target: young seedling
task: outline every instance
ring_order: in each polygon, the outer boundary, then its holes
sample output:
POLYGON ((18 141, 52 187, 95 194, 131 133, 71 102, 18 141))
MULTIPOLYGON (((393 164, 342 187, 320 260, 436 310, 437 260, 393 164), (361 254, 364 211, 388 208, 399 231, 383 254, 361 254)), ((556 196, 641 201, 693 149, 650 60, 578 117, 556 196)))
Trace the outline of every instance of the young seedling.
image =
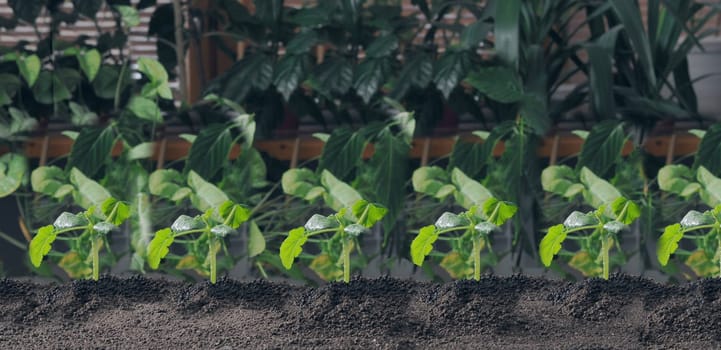
POLYGON ((127 205, 113 198, 108 198, 103 202, 99 212, 94 206, 85 211, 75 214, 64 212, 51 224, 40 228, 30 244, 29 253, 32 263, 35 267, 39 267, 43 259, 50 251, 53 243, 56 239, 67 240, 71 250, 75 252, 85 261, 89 256, 92 263, 92 278, 97 281, 99 277, 100 264, 99 253, 102 246, 107 244, 107 235, 125 221, 130 215, 130 211, 127 205), (61 234, 77 234, 70 237, 60 236, 61 234))
POLYGON ((596 210, 585 213, 577 211, 572 212, 563 223, 550 227, 541 242, 539 251, 542 262, 547 267, 551 265, 554 256, 561 250, 562 242, 567 239, 574 239, 579 243, 581 252, 590 258, 592 263, 598 264, 599 260, 602 266, 602 277, 608 280, 610 267, 609 253, 617 239, 617 234, 634 221, 640 216, 640 209, 635 203, 623 197, 618 197, 609 207, 602 205, 596 210), (588 235, 570 236, 568 234, 590 232, 588 235))
POLYGON ((343 267, 343 281, 347 283, 350 281, 350 255, 354 247, 358 245, 357 238, 385 216, 387 209, 381 206, 370 203, 365 200, 359 200, 349 209, 343 208, 333 215, 325 216, 316 213, 308 220, 304 226, 296 228, 290 231, 287 238, 282 243, 280 249, 280 256, 283 266, 287 269, 291 268, 295 258, 301 254, 303 245, 310 240, 322 245, 329 251, 337 251, 340 247, 340 252, 334 262, 343 267), (324 239, 314 239, 310 237, 325 235, 324 239))
POLYGON ((697 246, 697 250, 692 253, 686 253, 687 257, 686 263, 693 268, 695 272, 705 277, 714 273, 721 278, 721 205, 717 205, 714 209, 706 211, 702 213, 694 210, 689 211, 683 218, 680 223, 673 224, 666 227, 658 242, 657 251, 657 257, 662 266, 667 266, 671 254, 674 254, 678 249, 678 243, 683 238, 690 239, 697 246), (716 263, 716 266, 704 266, 706 262, 716 263), (700 262, 694 265, 694 261, 700 262))
POLYGON ((432 252, 434 242, 439 239, 441 235, 449 233, 462 233, 453 237, 443 239, 457 242, 453 246, 454 250, 468 250, 468 245, 472 243, 470 257, 473 261, 473 277, 476 281, 480 280, 482 267, 481 260, 481 251, 487 247, 488 251, 492 253, 491 238, 491 233, 498 230, 505 222, 514 216, 517 210, 517 206, 494 198, 489 198, 482 207, 472 206, 468 211, 458 214, 447 212, 443 213, 434 224, 423 227, 411 244, 411 255, 413 262, 421 267, 426 257, 432 252))
POLYGON ((250 210, 229 200, 215 209, 208 209, 204 214, 193 217, 182 215, 178 217, 170 227, 158 230, 148 246, 147 259, 151 268, 158 269, 161 260, 169 253, 169 247, 175 242, 187 243, 192 249, 190 250, 200 255, 195 257, 197 261, 205 261, 205 265, 209 266, 211 283, 217 283, 217 253, 225 246, 224 238, 230 234, 234 234, 239 226, 250 218, 250 210), (180 240, 176 239, 185 236, 190 236, 195 238, 180 240), (206 249, 197 249, 204 246, 206 249))

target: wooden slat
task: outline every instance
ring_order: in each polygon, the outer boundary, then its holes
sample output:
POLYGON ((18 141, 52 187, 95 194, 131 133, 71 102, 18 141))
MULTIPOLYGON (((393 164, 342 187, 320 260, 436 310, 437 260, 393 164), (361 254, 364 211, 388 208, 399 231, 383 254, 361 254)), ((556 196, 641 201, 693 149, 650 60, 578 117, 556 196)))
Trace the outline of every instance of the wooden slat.
MULTIPOLYGON (((288 161, 292 160, 295 146, 298 160, 307 160, 319 157, 322 152, 324 143, 318 139, 306 136, 299 139, 293 138, 277 140, 263 140, 255 142, 255 146, 258 150, 266 153, 271 157, 279 160, 288 161)), ((422 159, 424 152, 424 142, 429 141, 427 158, 434 159, 446 156, 450 153, 456 140, 456 137, 431 137, 417 139, 412 142, 412 146, 409 156, 414 159, 422 159)), ((71 150, 73 141, 65 136, 58 134, 48 136, 47 158, 56 158, 66 156, 71 150)), ((181 159, 186 156, 190 147, 190 143, 178 137, 167 137, 165 141, 164 161, 181 159)), ((677 135, 671 154, 675 157, 693 154, 698 147, 699 139, 691 134, 683 133, 677 135)), ((643 147, 648 154, 658 157, 666 157, 671 146, 671 136, 655 136, 648 139, 643 147)), ((572 156, 580 152, 583 143, 581 139, 571 134, 559 136, 557 156, 562 157, 572 156)), ((42 157, 44 137, 40 136, 28 139, 24 146, 24 152, 26 156, 37 159, 42 157)), ((554 135, 544 139, 536 152, 538 156, 546 158, 552 155, 554 135)), ((501 156, 505 149, 503 142, 499 142, 492 154, 497 157, 501 156)), ((371 143, 363 153, 363 158, 370 158, 375 149, 371 143)), ((162 142, 158 141, 155 146, 155 151, 152 159, 157 160, 161 153, 160 149, 162 142)), ((231 151, 230 158, 235 159, 240 153, 240 146, 236 145, 231 151)), ((122 150, 122 144, 118 143, 113 149, 112 156, 118 156, 122 150)), ((623 154, 628 155, 634 147, 629 141, 624 147, 623 154)), ((8 148, 0 149, 0 153, 6 153, 8 148)), ((477 139, 468 138, 472 142, 481 142, 477 139)))

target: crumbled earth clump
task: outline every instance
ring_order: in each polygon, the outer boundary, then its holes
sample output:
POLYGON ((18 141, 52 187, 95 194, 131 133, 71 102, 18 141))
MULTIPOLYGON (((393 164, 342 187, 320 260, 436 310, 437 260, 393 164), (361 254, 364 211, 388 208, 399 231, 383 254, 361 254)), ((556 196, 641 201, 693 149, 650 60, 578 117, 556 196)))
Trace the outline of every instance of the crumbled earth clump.
POLYGON ((221 279, 214 285, 207 282, 189 283, 141 277, 103 277, 98 281, 78 281, 62 284, 44 284, 5 279, 0 281, 0 348, 55 349, 82 348, 154 349, 158 348, 211 349, 524 349, 549 348, 557 349, 702 348, 721 348, 721 280, 709 279, 678 285, 664 285, 639 277, 616 275, 607 281, 594 279, 573 283, 521 276, 500 277, 487 276, 478 281, 459 281, 442 284, 387 278, 371 279, 357 278, 348 283, 331 283, 318 287, 305 287, 261 280, 248 282, 221 279))

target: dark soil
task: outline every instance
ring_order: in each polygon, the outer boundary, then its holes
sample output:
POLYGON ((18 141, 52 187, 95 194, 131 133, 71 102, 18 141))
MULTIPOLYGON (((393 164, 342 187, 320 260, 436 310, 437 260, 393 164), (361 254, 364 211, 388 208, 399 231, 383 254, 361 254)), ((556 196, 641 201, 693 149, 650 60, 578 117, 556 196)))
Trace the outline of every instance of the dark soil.
POLYGON ((0 281, 0 348, 36 348, 219 349, 319 348, 324 349, 440 349, 483 348, 554 349, 721 348, 721 280, 704 280, 677 286, 663 286, 645 279, 621 275, 605 281, 595 279, 575 284, 527 277, 485 277, 480 282, 462 281, 446 284, 434 284, 386 278, 372 280, 358 279, 348 284, 335 283, 316 288, 259 281, 247 283, 221 279, 216 286, 206 283, 190 284, 138 277, 126 279, 103 277, 100 282, 78 281, 62 285, 43 285, 7 280, 0 281))

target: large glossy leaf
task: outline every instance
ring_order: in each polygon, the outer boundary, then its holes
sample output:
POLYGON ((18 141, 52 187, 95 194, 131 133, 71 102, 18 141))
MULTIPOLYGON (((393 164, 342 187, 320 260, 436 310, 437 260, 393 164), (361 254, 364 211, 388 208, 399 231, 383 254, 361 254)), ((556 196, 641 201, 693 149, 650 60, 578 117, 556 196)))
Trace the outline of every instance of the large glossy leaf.
POLYGON ((465 81, 487 97, 495 101, 506 103, 519 102, 523 97, 523 85, 517 73, 510 68, 498 66, 492 66, 490 67, 482 67, 470 73, 465 81))
POLYGON ((148 263, 151 268, 156 269, 159 267, 160 262, 169 252, 169 248, 172 244, 174 240, 174 235, 170 228, 166 228, 156 232, 156 234, 148 245, 147 258, 148 263))
POLYGON ((362 98, 365 103, 369 103, 372 98, 387 79, 387 74, 390 69, 390 65, 389 58, 370 58, 365 60, 358 66, 354 75, 354 81, 353 86, 357 94, 362 98))
POLYGON ((441 91, 445 98, 448 98, 455 87, 465 78, 471 63, 470 58, 468 53, 464 51, 458 51, 448 50, 436 64, 433 80, 437 88, 441 91))
POLYGON ((323 194, 325 202, 334 210, 338 211, 344 208, 350 208, 358 201, 362 199, 359 193, 348 184, 340 180, 327 170, 323 170, 321 174, 321 182, 326 191, 323 194))
POLYGON ((324 146, 319 163, 319 168, 329 171, 343 181, 351 180, 351 176, 362 159, 362 155, 366 146, 366 140, 360 132, 354 132, 349 128, 343 127, 334 130, 330 137, 324 146))
POLYGON ((222 85, 217 93, 227 98, 239 103, 245 100, 248 93, 254 88, 261 90, 265 90, 271 85, 273 78, 273 60, 268 56, 261 54, 248 55, 242 60, 236 63, 224 76, 222 85))
POLYGON ((316 174, 307 168, 297 168, 295 169, 290 169, 283 173, 281 182, 284 193, 309 201, 312 201, 324 194, 325 190, 320 184, 320 180, 316 174))
POLYGON ((391 55, 398 47, 398 38, 394 35, 382 35, 377 38, 367 47, 366 52, 366 56, 373 58, 380 58, 391 55))
POLYGON ((93 90, 98 97, 106 99, 114 99, 117 90, 119 87, 121 92, 132 80, 128 69, 125 69, 121 80, 121 68, 116 66, 106 65, 101 65, 97 74, 92 83, 93 90))
POLYGON ((318 91, 322 94, 328 97, 333 93, 341 95, 345 94, 351 87, 353 83, 353 68, 346 58, 338 57, 328 57, 321 65, 316 68, 311 80, 314 89, 318 91))
POLYGON ((45 104, 52 104, 61 102, 72 98, 72 93, 75 89, 82 78, 79 72, 73 69, 65 68, 59 68, 53 71, 41 71, 39 76, 32 88, 33 95, 36 101, 45 104))
POLYGON ((591 86, 590 92, 591 98, 591 106, 598 119, 615 119, 615 105, 613 87, 612 51, 596 44, 591 44, 586 47, 589 58, 590 74, 589 79, 591 86))
POLYGON ((38 78, 40 74, 41 66, 41 61, 37 55, 29 55, 27 56, 22 56, 17 59, 17 65, 21 75, 27 83, 29 87, 33 87, 38 78))
POLYGON ((202 177, 208 179, 213 178, 223 167, 227 163, 229 154, 233 143, 233 139, 229 127, 224 124, 215 124, 210 126, 203 128, 193 143, 189 151, 186 166, 187 169, 194 171, 202 177))
POLYGON ((433 75, 433 62, 430 56, 425 53, 417 53, 404 63, 398 77, 395 81, 390 96, 394 99, 400 99, 404 97, 410 88, 414 87, 421 88, 425 88, 432 81, 433 75))
POLYGON ((197 173, 191 170, 188 175, 188 184, 193 191, 191 199, 195 207, 201 211, 218 208, 229 199, 225 193, 217 187, 211 183, 210 183, 197 173))
POLYGON ((425 166, 415 170, 412 177, 412 183, 415 191, 441 199, 442 199, 454 193, 455 187, 450 182, 450 178, 445 170, 436 166, 425 166))
POLYGON ((94 177, 110 158, 110 154, 115 143, 116 135, 113 126, 109 126, 105 128, 86 128, 81 131, 73 144, 68 161, 68 168, 77 168, 84 174, 89 177, 94 177))
POLYGON ((586 186, 586 190, 584 192, 584 197, 589 204, 595 208, 599 208, 603 205, 611 205, 617 198, 622 197, 621 193, 612 185, 605 180, 599 177, 586 167, 585 167, 581 169, 580 178, 581 182, 586 186))
POLYGON ((3 166, 0 172, 0 198, 5 197, 15 192, 19 188, 27 173, 28 169, 27 159, 22 155, 14 153, 7 153, 7 154, 0 156, 0 162, 3 166))
POLYGON ((694 159, 694 169, 698 169, 701 165, 712 173, 712 174, 721 175, 721 124, 716 124, 707 129, 700 143, 694 159))
POLYGON ((687 229, 695 228, 704 225, 709 225, 714 223, 714 218, 710 212, 704 213, 699 212, 694 210, 691 210, 684 216, 680 223, 682 228, 687 229))
POLYGON ((453 183, 457 188, 456 192, 454 194, 457 203, 466 209, 470 209, 472 206, 476 205, 480 206, 493 196, 491 192, 478 182, 470 178, 457 168, 454 168, 451 172, 451 179, 453 183))
POLYGON ((580 183, 579 183, 575 172, 569 167, 565 165, 561 165, 559 166, 549 166, 542 171, 541 178, 541 183, 544 190, 570 199, 583 192, 584 186, 580 183))
POLYGON ((160 123, 163 121, 162 115, 159 107, 156 102, 145 97, 139 96, 134 96, 129 102, 126 108, 131 112, 137 117, 141 119, 153 122, 160 123))
POLYGON ((301 55, 286 55, 279 61, 274 70, 275 75, 274 76, 273 83, 276 87, 279 93, 281 93, 286 101, 289 101, 291 95, 305 78, 307 62, 308 58, 301 55))
POLYGON ((547 234, 543 238, 540 244, 539 253, 542 262, 546 267, 550 266, 554 256, 559 252, 562 246, 562 242, 566 239, 566 233, 563 223, 549 228, 547 234))
POLYGON ((678 243, 683 237, 683 232, 682 228, 680 224, 674 224, 666 227, 663 233, 659 239, 657 247, 657 255, 658 259, 662 266, 666 266, 671 255, 676 251, 678 247, 678 243))
POLYGON ((185 180, 179 172, 173 169, 159 169, 150 174, 149 178, 148 187, 151 194, 175 201, 179 201, 190 195, 193 191, 188 187, 184 186, 185 180))
POLYGON ((148 57, 140 57, 137 62, 138 71, 142 73, 149 78, 150 81, 155 82, 168 82, 168 77, 167 73, 162 65, 158 61, 148 57))
POLYGON ((93 206, 100 207, 111 196, 107 189, 96 182, 87 177, 83 172, 76 168, 72 168, 70 172, 70 182, 76 189, 73 193, 75 203, 85 209, 88 209, 93 206))
POLYGON ((379 138, 375 143, 375 152, 369 163, 369 175, 372 191, 371 195, 373 199, 383 205, 387 208, 387 214, 383 220, 386 232, 390 232, 396 223, 396 220, 402 209, 405 202, 406 190, 406 184, 409 176, 408 157, 410 146, 399 136, 394 136, 389 130, 385 130, 381 134, 379 138))
POLYGON ((519 23, 521 15, 521 0, 503 0, 495 3, 496 7, 494 33, 496 54, 500 59, 510 66, 514 67, 518 66, 520 47, 520 25, 519 23))
POLYGON ((600 123, 592 128, 591 132, 585 141, 577 162, 576 169, 587 167, 596 174, 602 177, 606 176, 609 171, 617 162, 621 160, 621 153, 626 142, 626 136, 623 129, 623 124, 613 120, 609 120, 600 123))
POLYGON ((29 247, 29 253, 31 261, 34 267, 39 267, 44 256, 48 254, 51 249, 53 243, 56 238, 55 229, 53 225, 48 225, 40 228, 35 236, 31 241, 29 247))
POLYGON ((303 246, 308 239, 305 233, 305 228, 300 227, 290 231, 288 236, 282 243, 280 249, 280 255, 281 261, 283 265, 286 269, 291 269, 294 259, 301 254, 303 246))
POLYGON ((77 55, 77 59, 81 69, 88 79, 88 81, 92 82, 98 74, 102 61, 101 55, 97 49, 92 49, 87 51, 81 52, 77 55))
POLYGON ((436 227, 433 225, 429 225, 420 229, 419 233, 414 239, 411 244, 411 256, 413 263, 419 266, 422 266, 426 256, 432 251, 434 242, 437 240, 438 236, 436 233, 436 227))

